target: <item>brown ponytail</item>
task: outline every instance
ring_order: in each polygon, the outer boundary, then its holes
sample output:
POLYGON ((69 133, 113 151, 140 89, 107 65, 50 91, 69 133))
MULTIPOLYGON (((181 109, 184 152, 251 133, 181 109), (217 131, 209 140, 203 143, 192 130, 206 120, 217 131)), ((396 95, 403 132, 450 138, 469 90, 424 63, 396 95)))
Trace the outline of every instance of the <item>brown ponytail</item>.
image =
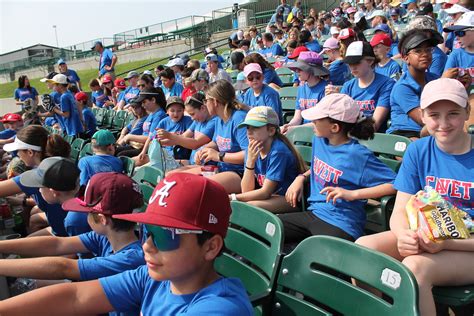
POLYGON ((49 134, 45 150, 45 158, 48 157, 59 156, 67 158, 71 157, 70 156, 71 151, 71 147, 70 145, 63 137, 58 134, 49 134))
POLYGON ((278 139, 284 143, 290 150, 295 158, 296 158, 297 164, 298 173, 300 174, 304 173, 308 169, 306 163, 303 159, 301 155, 292 144, 285 135, 281 134, 280 130, 278 126, 274 126, 275 128, 275 133, 274 138, 278 139))
POLYGON ((342 130, 342 132, 349 136, 364 140, 374 139, 375 129, 374 125, 375 123, 372 117, 370 117, 356 123, 349 123, 343 122, 329 118, 330 122, 338 124, 342 130))
POLYGON ((208 89, 205 91, 207 95, 215 99, 220 103, 224 105, 224 110, 226 118, 229 118, 234 110, 243 110, 248 111, 249 107, 245 105, 238 102, 235 96, 235 90, 232 84, 225 80, 217 80, 209 85, 208 89))

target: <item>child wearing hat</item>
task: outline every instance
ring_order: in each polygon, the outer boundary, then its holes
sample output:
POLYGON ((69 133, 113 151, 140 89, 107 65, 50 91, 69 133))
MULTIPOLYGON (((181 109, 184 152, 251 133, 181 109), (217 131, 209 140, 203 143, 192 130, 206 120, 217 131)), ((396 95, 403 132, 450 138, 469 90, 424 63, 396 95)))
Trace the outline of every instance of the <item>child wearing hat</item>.
POLYGON ((298 212, 279 215, 284 225, 286 243, 294 244, 312 235, 329 235, 353 241, 363 234, 366 218, 365 206, 368 198, 376 198, 396 193, 391 183, 396 176, 394 172, 384 164, 368 149, 359 143, 356 139, 371 139, 374 134, 374 123, 372 118, 365 117, 356 101, 344 94, 335 93, 327 96, 320 100, 318 105, 302 112, 303 118, 314 123, 314 134, 312 142, 312 150, 311 169, 297 176, 286 192, 286 198, 289 204, 295 208, 302 195, 305 179, 309 178, 311 190, 308 198, 309 212, 298 212))
POLYGON ((206 57, 207 65, 207 69, 206 69, 209 73, 209 83, 212 83, 219 80, 225 80, 231 83, 232 83, 232 80, 229 74, 223 69, 219 68, 219 64, 220 62, 218 56, 218 55, 211 53, 213 54, 208 54, 206 57))
MULTIPOLYGON (((179 156, 177 152, 176 156, 174 153, 175 146, 167 146, 166 140, 161 141, 158 133, 160 130, 179 135, 183 134, 192 124, 192 120, 190 116, 184 115, 184 110, 185 108, 183 100, 178 96, 173 96, 168 98, 166 106, 166 112, 168 116, 161 120, 158 124, 155 130, 150 132, 150 138, 152 139, 157 138, 163 147, 163 149, 167 151, 170 157, 174 157, 177 159, 182 159, 187 160, 191 151, 187 151, 188 157, 179 156)), ((147 151, 142 151, 139 156, 134 159, 137 165, 142 165, 148 162, 149 158, 147 155, 147 151)))
POLYGON ((114 156, 115 152, 115 145, 116 141, 114 135, 108 130, 100 130, 95 132, 91 140, 92 150, 95 155, 82 157, 77 164, 81 172, 80 177, 80 185, 82 186, 87 184, 89 180, 94 174, 102 172, 123 172, 123 164, 121 160, 114 156))
POLYGON ((404 72, 400 78, 393 87, 390 98, 391 108, 391 125, 387 133, 400 135, 412 138, 418 138, 423 125, 420 108, 420 96, 424 86, 429 82, 438 78, 438 76, 427 71, 431 64, 432 60, 432 52, 434 47, 441 43, 441 36, 421 29, 414 29, 405 33, 399 43, 399 50, 408 67, 408 71, 404 72))
POLYGON ((307 168, 301 156, 285 136, 280 133, 278 115, 271 107, 265 106, 258 106, 253 108, 248 112, 244 121, 239 126, 240 129, 246 127, 249 141, 249 145, 246 150, 245 167, 244 173, 241 183, 241 194, 230 194, 231 200, 235 200, 244 201, 275 213, 283 213, 297 210, 285 200, 285 192, 297 175, 305 172, 307 168))
POLYGON ((281 123, 282 121, 282 104, 280 99, 279 94, 276 90, 267 85, 263 83, 264 79, 263 72, 261 66, 257 63, 248 63, 244 68, 244 74, 246 78, 249 89, 244 92, 240 97, 240 101, 250 107, 261 106, 271 106, 278 115, 281 123))
POLYGON ((345 55, 344 62, 349 65, 352 74, 354 78, 344 84, 339 92, 349 95, 359 106, 361 111, 368 117, 373 117, 376 131, 385 131, 387 119, 390 113, 390 104, 391 106, 390 95, 395 81, 374 71, 374 69, 378 63, 378 59, 375 55, 371 45, 367 42, 357 41, 349 45, 345 55))
POLYGON ((322 78, 329 75, 329 71, 323 66, 323 60, 321 56, 314 52, 301 52, 297 61, 287 66, 298 74, 300 82, 305 82, 298 87, 295 108, 295 114, 291 121, 283 126, 282 131, 284 133, 303 123, 310 123, 307 121, 303 121, 301 114, 303 110, 316 106, 319 101, 325 96, 325 89, 328 84, 328 81, 322 78))
MULTIPOLYGON (((134 231, 135 223, 113 218, 113 215, 127 213, 143 205, 143 200, 137 184, 125 175, 117 173, 102 173, 93 177, 87 188, 85 200, 74 198, 66 198, 63 208, 86 215, 93 231, 71 237, 58 237, 52 236, 0 241, 0 248, 1 253, 12 253, 31 258, 3 260, 0 263, 0 273, 5 276, 24 277, 45 280, 67 280, 82 281, 93 280, 134 269, 145 264, 141 243, 137 238, 134 231), (77 253, 88 253, 96 255, 91 259, 71 259, 63 256, 77 253), (91 202, 95 206, 87 207, 91 202)), ((51 177, 61 180, 55 170, 65 162, 61 160, 56 160, 48 168, 43 176, 33 171, 25 176, 32 185, 41 186, 51 177)), ((44 198, 51 199, 58 192, 48 188, 41 187, 44 198)), ((73 168, 75 163, 71 162, 69 168, 73 168)), ((38 285, 45 283, 38 280, 38 285)), ((57 159, 53 157, 45 160, 57 159)), ((65 314, 72 314, 71 310, 65 314)), ((50 306, 54 308, 55 303, 50 306)))
POLYGON ((329 82, 333 85, 338 86, 342 86, 346 81, 350 80, 352 76, 349 69, 348 65, 343 62, 343 58, 340 52, 340 45, 338 40, 332 37, 325 41, 323 45, 323 49, 320 54, 321 55, 325 54, 328 58, 325 66, 329 71, 329 82))
POLYGON ((417 281, 419 290, 419 306, 421 315, 437 315, 432 292, 432 286, 455 286, 473 284, 472 263, 474 259, 474 240, 473 235, 468 239, 450 239, 433 242, 421 231, 414 231, 409 229, 406 213, 406 205, 411 197, 426 186, 432 187, 445 199, 474 218, 474 188, 473 184, 474 174, 474 155, 473 138, 463 129, 469 115, 468 95, 464 86, 456 79, 442 78, 426 83, 420 98, 421 117, 431 136, 425 137, 410 144, 404 155, 402 164, 394 183, 394 188, 398 190, 394 208, 390 221, 390 231, 360 238, 357 243, 387 254, 402 262, 414 275, 417 281))
POLYGON ((0 121, 1 121, 5 129, 4 130, 0 132, 0 145, 2 145, 13 142, 17 131, 23 127, 23 121, 21 115, 14 113, 8 113, 3 116, 3 117, 0 121))
POLYGON ((391 40, 388 34, 382 33, 377 34, 371 39, 370 44, 372 46, 375 55, 379 60, 375 67, 375 73, 397 80, 400 75, 402 71, 400 65, 394 60, 389 57, 389 52, 391 48, 391 40))
POLYGON ((78 314, 100 314, 115 310, 119 312, 130 312, 138 310, 144 315, 177 315, 181 313, 196 315, 254 315, 246 291, 239 279, 225 278, 218 275, 214 268, 214 261, 223 248, 231 211, 229 200, 224 188, 215 182, 204 177, 189 174, 179 173, 166 178, 157 185, 145 213, 112 215, 112 217, 141 223, 146 241, 143 246, 146 264, 138 269, 93 281, 56 285, 44 289, 40 289, 0 302, 0 313, 25 314, 33 313, 44 314, 54 312, 62 315, 74 312, 78 314), (182 199, 185 192, 187 199, 182 199))
POLYGON ((84 91, 83 93, 82 91, 75 94, 75 98, 77 102, 77 106, 79 111, 82 112, 82 116, 84 121, 84 133, 87 139, 88 138, 89 138, 96 132, 97 128, 97 122, 95 116, 88 106, 88 96, 84 91))
POLYGON ((139 95, 140 91, 138 87, 138 82, 140 74, 136 71, 130 71, 125 78, 126 81, 128 81, 128 86, 123 92, 123 98, 117 100, 117 104, 115 108, 115 110, 121 110, 127 108, 131 100, 135 98, 139 95))

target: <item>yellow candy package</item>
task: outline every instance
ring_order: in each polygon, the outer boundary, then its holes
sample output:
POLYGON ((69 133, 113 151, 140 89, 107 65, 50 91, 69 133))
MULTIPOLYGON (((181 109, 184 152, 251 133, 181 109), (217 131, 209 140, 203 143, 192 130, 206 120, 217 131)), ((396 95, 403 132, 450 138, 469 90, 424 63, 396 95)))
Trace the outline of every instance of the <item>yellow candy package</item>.
POLYGON ((407 204, 406 209, 410 229, 416 231, 420 230, 424 232, 427 237, 432 241, 448 239, 466 239, 470 237, 470 232, 465 223, 473 222, 469 215, 465 212, 457 208, 443 198, 437 191, 430 187, 425 187, 425 189, 412 196, 407 204))

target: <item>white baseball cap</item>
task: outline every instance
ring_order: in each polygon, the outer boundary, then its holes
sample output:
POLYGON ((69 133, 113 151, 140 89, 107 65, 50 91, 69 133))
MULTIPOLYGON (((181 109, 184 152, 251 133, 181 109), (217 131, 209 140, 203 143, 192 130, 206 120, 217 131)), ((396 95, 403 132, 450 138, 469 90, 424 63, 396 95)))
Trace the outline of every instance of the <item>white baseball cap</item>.
POLYGON ((57 74, 51 79, 47 79, 46 82, 50 82, 56 84, 68 84, 68 80, 66 76, 63 74, 57 74))
POLYGON ((458 4, 454 4, 451 8, 446 9, 445 12, 448 14, 465 13, 470 12, 470 10, 458 4))
POLYGON ((474 11, 468 11, 470 12, 463 13, 463 14, 454 24, 454 25, 444 28, 443 31, 448 32, 458 31, 461 30, 469 28, 474 28, 474 11))

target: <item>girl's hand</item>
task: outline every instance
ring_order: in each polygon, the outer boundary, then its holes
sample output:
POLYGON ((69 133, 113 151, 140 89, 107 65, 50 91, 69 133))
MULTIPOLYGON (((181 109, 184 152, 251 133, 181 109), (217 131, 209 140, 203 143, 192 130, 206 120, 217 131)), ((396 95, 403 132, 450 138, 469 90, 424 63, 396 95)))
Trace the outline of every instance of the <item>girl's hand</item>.
POLYGON ((299 200, 300 201, 301 199, 303 194, 304 178, 303 176, 297 176, 296 178, 286 191, 285 197, 286 201, 293 207, 296 207, 299 200))
POLYGON ((322 194, 326 193, 327 194, 326 198, 326 202, 329 203, 332 199, 332 203, 335 204, 337 199, 342 199, 348 201, 352 201, 356 199, 355 193, 351 190, 347 190, 339 187, 327 187, 323 189, 319 192, 322 194))
POLYGON ((200 160, 205 162, 206 163, 210 161, 219 161, 219 152, 212 148, 203 148, 201 151, 201 158, 200 160))
POLYGON ((256 163, 255 162, 258 158, 258 156, 262 148, 262 143, 263 142, 252 139, 250 139, 249 142, 249 144, 247 152, 247 163, 252 166, 256 163))
POLYGON ((420 231, 417 232, 418 237, 419 247, 424 251, 430 253, 436 253, 444 249, 444 241, 442 240, 435 242, 434 242, 428 238, 424 232, 420 231))
POLYGON ((166 145, 172 146, 170 145, 176 145, 176 144, 174 141, 173 143, 174 137, 177 134, 171 133, 163 129, 156 129, 156 134, 159 140, 161 141, 165 141, 166 145))
POLYGON ((143 152, 141 152, 138 156, 138 160, 141 162, 146 161, 147 154, 143 152))
POLYGON ((400 255, 404 257, 420 253, 419 239, 418 234, 414 231, 407 229, 403 231, 403 233, 399 236, 397 236, 397 247, 400 254, 400 255))

